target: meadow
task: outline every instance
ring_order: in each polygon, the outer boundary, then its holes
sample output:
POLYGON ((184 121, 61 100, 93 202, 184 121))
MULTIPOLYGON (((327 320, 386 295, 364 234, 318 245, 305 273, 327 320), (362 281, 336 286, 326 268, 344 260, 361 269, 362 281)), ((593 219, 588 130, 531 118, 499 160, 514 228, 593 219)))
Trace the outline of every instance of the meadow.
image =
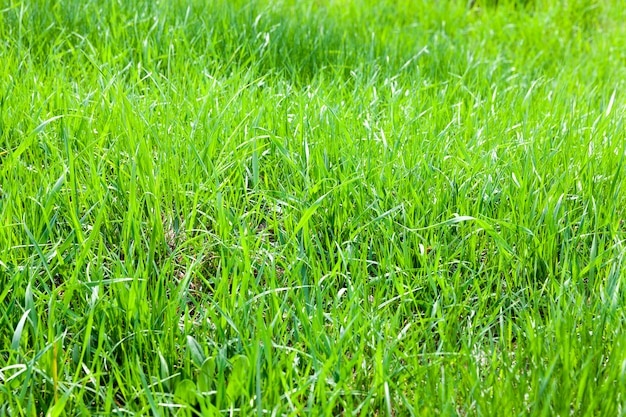
POLYGON ((626 191, 626 7, 618 0, 463 1, 459 0, 170 0, 0 0, 0 416, 150 415, 433 416, 626 416, 626 191))

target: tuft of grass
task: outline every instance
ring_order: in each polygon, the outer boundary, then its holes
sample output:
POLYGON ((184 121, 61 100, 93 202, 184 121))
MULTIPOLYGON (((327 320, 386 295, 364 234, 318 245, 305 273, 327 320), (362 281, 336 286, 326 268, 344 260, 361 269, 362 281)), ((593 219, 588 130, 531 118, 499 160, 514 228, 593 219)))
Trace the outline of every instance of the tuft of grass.
POLYGON ((617 0, 523 1, 395 1, 105 1, 0 1, 0 376, 0 415, 432 415, 623 415, 626 404, 624 277, 626 242, 624 175, 625 143, 624 52, 626 11, 617 0))

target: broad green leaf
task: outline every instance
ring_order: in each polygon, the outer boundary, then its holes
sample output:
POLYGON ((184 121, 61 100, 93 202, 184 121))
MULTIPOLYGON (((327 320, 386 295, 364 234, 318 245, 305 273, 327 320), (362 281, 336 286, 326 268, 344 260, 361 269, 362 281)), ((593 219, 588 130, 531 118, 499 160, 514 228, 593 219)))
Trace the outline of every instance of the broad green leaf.
POLYGON ((196 396, 196 386, 194 382, 189 379, 185 379, 177 383, 176 383, 174 395, 176 399, 183 404, 194 404, 196 396))
POLYGON ((16 327, 13 334, 11 345, 11 349, 15 351, 19 350, 20 341, 22 337, 24 329, 24 326, 30 312, 30 310, 26 310, 23 314, 16 327))
POLYGON ((187 346, 192 359, 197 366, 201 367, 204 362, 206 358, 203 350, 199 343, 197 342, 193 336, 189 335, 187 337, 187 346))

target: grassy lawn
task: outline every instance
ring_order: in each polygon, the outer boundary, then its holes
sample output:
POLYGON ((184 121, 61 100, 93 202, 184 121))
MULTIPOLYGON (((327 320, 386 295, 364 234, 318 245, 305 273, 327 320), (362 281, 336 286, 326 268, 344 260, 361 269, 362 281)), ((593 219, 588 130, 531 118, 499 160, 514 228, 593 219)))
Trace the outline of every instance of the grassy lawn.
POLYGON ((478 0, 472 7, 464 0, 188 0, 0 0, 0 416, 151 415, 442 416, 626 416, 626 216, 626 8, 621 0, 478 0))

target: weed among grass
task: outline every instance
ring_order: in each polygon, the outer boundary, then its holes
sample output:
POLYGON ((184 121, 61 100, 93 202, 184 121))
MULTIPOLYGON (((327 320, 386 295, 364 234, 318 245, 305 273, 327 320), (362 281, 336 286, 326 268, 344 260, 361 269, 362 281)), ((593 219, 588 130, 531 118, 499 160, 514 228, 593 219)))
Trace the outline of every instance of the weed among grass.
POLYGON ((626 13, 619 2, 582 0, 513 2, 413 1, 101 1, 0 1, 0 415, 217 415, 621 415, 625 413, 626 314, 623 287, 626 236, 624 59, 626 13))

